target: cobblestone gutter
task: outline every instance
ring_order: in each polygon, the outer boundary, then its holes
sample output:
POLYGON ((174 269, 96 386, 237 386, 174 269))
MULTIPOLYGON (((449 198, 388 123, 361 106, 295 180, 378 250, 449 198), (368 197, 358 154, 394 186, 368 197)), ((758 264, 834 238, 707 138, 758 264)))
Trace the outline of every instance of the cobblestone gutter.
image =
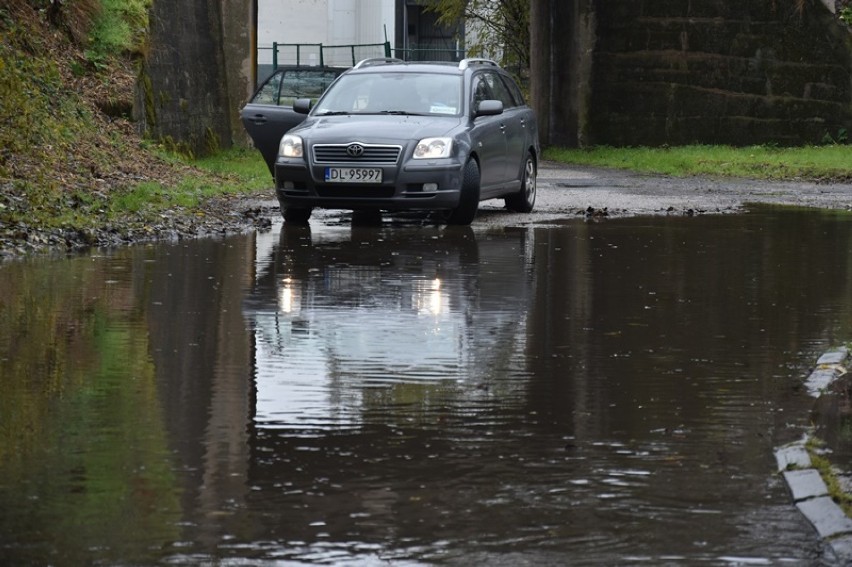
MULTIPOLYGON (((832 498, 825 483, 818 470, 814 467, 806 446, 812 435, 808 434, 802 440, 777 448, 775 454, 778 470, 784 477, 796 506, 831 548, 840 564, 845 565, 852 565, 852 521, 832 498)), ((816 366, 804 384, 812 397, 819 398, 833 382, 846 373, 846 368, 849 362, 849 349, 843 347, 825 353, 818 360, 816 366)))

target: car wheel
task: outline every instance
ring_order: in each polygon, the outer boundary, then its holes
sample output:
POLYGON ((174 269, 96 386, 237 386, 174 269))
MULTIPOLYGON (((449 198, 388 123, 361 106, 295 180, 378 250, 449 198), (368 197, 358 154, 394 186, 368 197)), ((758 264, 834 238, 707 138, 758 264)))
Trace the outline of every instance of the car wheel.
POLYGON ((477 162, 472 158, 467 161, 464 169, 459 203, 456 208, 450 211, 446 219, 448 224, 455 225, 469 225, 473 220, 478 209, 480 193, 480 171, 477 162))
POLYGON ((536 164, 530 152, 527 152, 521 182, 520 191, 505 198, 505 204, 508 209, 515 212, 528 213, 532 211, 535 203, 537 187, 536 186, 536 164))
POLYGON ((304 224, 308 223, 312 210, 311 208, 285 207, 282 211, 282 215, 285 221, 289 223, 300 224, 304 224))

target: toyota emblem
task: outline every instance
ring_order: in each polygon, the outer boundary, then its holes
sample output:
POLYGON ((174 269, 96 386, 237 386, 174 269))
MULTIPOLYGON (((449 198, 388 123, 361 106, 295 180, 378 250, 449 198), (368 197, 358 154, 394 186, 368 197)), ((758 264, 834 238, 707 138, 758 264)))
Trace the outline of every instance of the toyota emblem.
POLYGON ((364 147, 360 144, 354 143, 347 146, 346 151, 347 155, 354 158, 357 158, 362 156, 364 152, 364 147))

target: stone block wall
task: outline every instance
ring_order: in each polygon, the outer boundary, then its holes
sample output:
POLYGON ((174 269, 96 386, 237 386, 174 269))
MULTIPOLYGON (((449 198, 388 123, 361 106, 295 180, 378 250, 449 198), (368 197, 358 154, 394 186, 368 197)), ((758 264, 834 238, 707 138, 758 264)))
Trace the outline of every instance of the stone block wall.
POLYGON ((578 124, 578 128, 586 132, 585 143, 617 145, 674 145, 694 143, 756 144, 769 142, 790 145, 820 142, 827 135, 835 138, 845 129, 852 132, 852 36, 822 3, 806 2, 804 11, 798 12, 795 0, 608 0, 594 3, 596 25, 587 124, 578 124))

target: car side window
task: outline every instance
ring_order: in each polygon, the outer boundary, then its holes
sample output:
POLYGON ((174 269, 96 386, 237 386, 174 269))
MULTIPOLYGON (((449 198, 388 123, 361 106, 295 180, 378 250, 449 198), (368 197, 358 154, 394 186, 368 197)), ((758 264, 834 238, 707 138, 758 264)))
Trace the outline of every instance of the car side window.
POLYGON ((516 106, 526 106, 526 102, 522 93, 516 82, 509 77, 501 76, 501 77, 515 100, 516 106))
POLYGON ((495 73, 487 72, 484 76, 492 93, 493 98, 502 102, 504 107, 508 109, 517 105, 512 95, 499 75, 495 73))
POLYGON ((262 86, 256 93, 251 102, 256 104, 277 105, 279 93, 283 72, 277 72, 272 75, 262 86))
POLYGON ((284 72, 278 105, 292 106, 295 100, 299 98, 310 98, 315 102, 337 76, 337 72, 307 68, 305 69, 291 69, 284 72))
POLYGON ((492 99, 491 90, 483 74, 478 74, 473 78, 472 95, 472 107, 475 111, 481 101, 492 99))

